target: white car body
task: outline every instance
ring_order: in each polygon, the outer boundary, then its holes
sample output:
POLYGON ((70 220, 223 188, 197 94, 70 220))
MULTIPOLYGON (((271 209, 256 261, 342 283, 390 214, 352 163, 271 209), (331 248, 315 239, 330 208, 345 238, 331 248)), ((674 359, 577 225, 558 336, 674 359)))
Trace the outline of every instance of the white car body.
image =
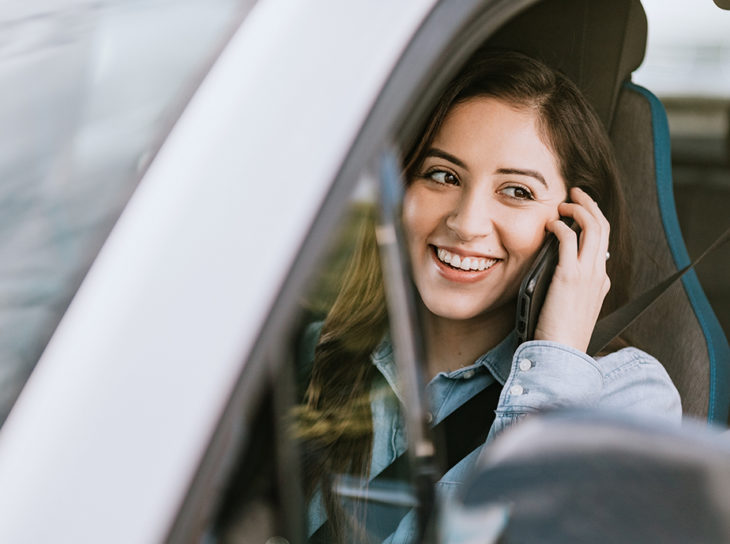
POLYGON ((201 86, 147 172, 77 294, 0 434, 0 542, 158 542, 167 534, 226 401, 295 256, 349 148, 405 45, 434 3, 430 0, 291 3, 283 0, 266 0, 255 5, 201 86))

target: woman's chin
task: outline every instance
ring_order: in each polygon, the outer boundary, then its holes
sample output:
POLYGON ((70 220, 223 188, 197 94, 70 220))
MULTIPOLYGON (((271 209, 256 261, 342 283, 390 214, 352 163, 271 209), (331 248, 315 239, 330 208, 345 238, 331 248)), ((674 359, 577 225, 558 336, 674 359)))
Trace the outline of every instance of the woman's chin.
POLYGON ((483 301, 478 305, 473 297, 452 297, 445 299, 439 297, 438 299, 424 300, 424 304, 429 313, 436 318, 452 321, 465 321, 497 319, 513 322, 515 311, 515 302, 514 297, 496 300, 491 302, 483 301))
POLYGON ((485 313, 487 309, 480 307, 476 307, 472 305, 458 304, 451 302, 437 302, 430 304, 426 304, 427 309, 434 317, 454 321, 464 321, 471 320, 485 313))

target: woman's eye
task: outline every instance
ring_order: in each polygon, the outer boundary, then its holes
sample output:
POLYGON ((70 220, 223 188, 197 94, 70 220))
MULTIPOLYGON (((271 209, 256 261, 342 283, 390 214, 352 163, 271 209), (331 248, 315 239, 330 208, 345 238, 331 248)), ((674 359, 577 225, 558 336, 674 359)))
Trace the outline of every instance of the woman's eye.
POLYGON ((530 190, 524 187, 518 186, 511 186, 511 187, 504 188, 502 192, 508 196, 520 200, 533 200, 534 197, 530 190))
POLYGON ((434 170, 426 173, 425 178, 435 181, 439 183, 451 185, 458 185, 459 181, 457 177, 452 173, 447 171, 439 170, 434 170))

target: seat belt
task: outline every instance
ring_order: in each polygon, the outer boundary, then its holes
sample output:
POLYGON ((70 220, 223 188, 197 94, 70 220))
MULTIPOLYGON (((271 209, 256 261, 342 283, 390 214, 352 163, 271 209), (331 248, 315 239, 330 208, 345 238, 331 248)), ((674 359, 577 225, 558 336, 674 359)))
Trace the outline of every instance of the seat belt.
MULTIPOLYGON (((446 446, 446 460, 444 473, 448 471, 466 456, 484 443, 495 418, 495 414, 502 388, 496 381, 472 397, 432 428, 433 436, 442 437, 446 446)), ((392 480, 410 480, 412 476, 409 454, 405 451, 381 472, 375 476, 370 484, 392 480)), ((401 518, 409 511, 411 507, 391 506, 395 510, 401 510, 397 516, 393 517, 390 524, 383 522, 386 516, 382 515, 376 527, 369 527, 368 519, 377 514, 372 508, 383 506, 372 504, 364 521, 366 527, 374 535, 384 538, 396 530, 401 518)), ((308 539, 308 544, 320 544, 330 541, 330 525, 328 520, 308 539)), ((439 474, 439 478, 444 474, 439 474)))
POLYGON ((612 340, 618 336, 653 304, 661 295, 690 270, 694 268, 704 257, 722 245, 730 240, 730 227, 714 241, 690 264, 679 270, 655 286, 646 291, 628 303, 597 322, 586 353, 593 357, 609 344, 612 340))
MULTIPOLYGON (((434 436, 443 438, 446 448, 445 470, 439 475, 439 479, 465 457, 474 450, 485 442, 495 418, 495 411, 497 407, 502 389, 501 385, 495 381, 456 409, 439 423, 433 427, 432 432, 434 436)), ((408 459, 405 453, 401 455, 375 478, 395 478, 407 472, 408 459)))

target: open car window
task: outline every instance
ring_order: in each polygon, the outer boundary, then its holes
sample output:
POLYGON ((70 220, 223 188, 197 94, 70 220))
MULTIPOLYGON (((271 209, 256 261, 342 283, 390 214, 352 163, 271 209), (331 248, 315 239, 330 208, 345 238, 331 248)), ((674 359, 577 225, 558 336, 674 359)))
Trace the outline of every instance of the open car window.
POLYGON ((182 108, 241 17, 242 8, 252 2, 233 0, 166 2, 90 2, 81 0, 65 2, 7 2, 0 9, 0 21, 4 39, 0 51, 0 121, 3 127, 0 160, 0 423, 4 420, 79 285, 145 169, 182 108))

